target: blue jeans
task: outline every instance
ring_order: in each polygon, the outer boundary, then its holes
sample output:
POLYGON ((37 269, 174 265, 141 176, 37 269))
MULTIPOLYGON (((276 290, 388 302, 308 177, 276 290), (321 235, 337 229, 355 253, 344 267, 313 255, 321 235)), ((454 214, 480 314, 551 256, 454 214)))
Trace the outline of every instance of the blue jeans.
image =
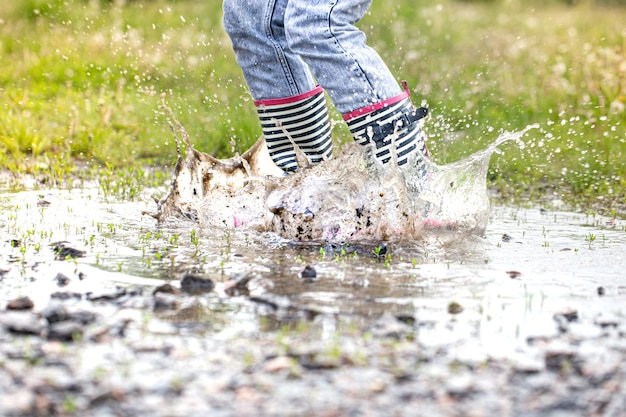
POLYGON ((237 61, 242 70, 254 101, 294 96, 313 90, 318 83, 327 91, 338 111, 344 114, 383 101, 400 94, 402 90, 377 52, 365 44, 366 35, 354 26, 361 19, 371 4, 371 0, 224 0, 223 4, 225 29, 232 41, 237 61))

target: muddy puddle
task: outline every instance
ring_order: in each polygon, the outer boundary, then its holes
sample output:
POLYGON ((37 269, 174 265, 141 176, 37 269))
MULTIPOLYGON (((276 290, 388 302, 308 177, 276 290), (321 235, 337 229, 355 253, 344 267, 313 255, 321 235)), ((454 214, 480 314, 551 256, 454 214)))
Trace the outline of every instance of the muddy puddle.
POLYGON ((358 245, 295 243, 275 233, 238 228, 199 228, 197 222, 174 220, 159 222, 141 212, 154 210, 154 203, 149 189, 133 203, 104 198, 97 187, 0 193, 0 272, 0 415, 152 415, 156 416, 235 415, 409 415, 417 408, 431 415, 620 416, 626 411, 625 370, 626 224, 624 220, 559 211, 552 206, 521 208, 492 206, 484 234, 468 234, 444 228, 415 241, 369 242, 358 245))
POLYGON ((114 195, 128 195, 124 183, 81 184, 71 189, 0 190, 0 416, 64 415, 257 416, 414 415, 406 410, 421 409, 428 415, 621 416, 626 415, 626 276, 626 220, 560 211, 558 201, 530 207, 490 206, 484 182, 490 157, 501 143, 519 140, 525 131, 501 135, 489 148, 445 167, 428 162, 428 177, 411 170, 382 170, 348 145, 330 161, 285 177, 270 172, 263 139, 243 155, 220 161, 196 150, 180 126, 179 155, 171 184, 159 189, 147 189, 130 202, 114 195))
MULTIPOLYGON (((360 245, 295 243, 273 234, 233 229, 198 229, 194 222, 176 221, 159 224, 141 213, 153 204, 148 198, 140 202, 105 202, 97 188, 88 189, 5 192, 0 195, 2 214, 2 302, 28 294, 35 302, 35 308, 43 308, 55 291, 97 292, 116 285, 155 288, 167 282, 178 288, 185 273, 213 280, 217 287, 201 296, 207 300, 203 311, 189 317, 189 323, 202 325, 202 316, 212 323, 217 315, 221 327, 239 328, 245 320, 245 329, 270 330, 318 315, 338 316, 365 325, 386 313, 399 317, 437 322, 453 317, 471 318, 480 343, 486 348, 499 350, 554 327, 551 318, 554 314, 574 310, 589 317, 622 316, 626 285, 626 221, 537 207, 528 208, 492 207, 487 230, 483 235, 463 235, 446 229, 417 241, 360 245), (61 259, 55 251, 59 244, 80 251, 80 256, 61 259), (56 277, 58 270, 70 278, 67 284, 59 283, 56 277), (264 316, 272 316, 273 327, 269 325, 264 316), (232 281, 245 283, 230 289, 232 281), (92 278, 74 279, 80 275, 92 278)), ((187 320, 179 315, 174 318, 179 324, 187 320)))

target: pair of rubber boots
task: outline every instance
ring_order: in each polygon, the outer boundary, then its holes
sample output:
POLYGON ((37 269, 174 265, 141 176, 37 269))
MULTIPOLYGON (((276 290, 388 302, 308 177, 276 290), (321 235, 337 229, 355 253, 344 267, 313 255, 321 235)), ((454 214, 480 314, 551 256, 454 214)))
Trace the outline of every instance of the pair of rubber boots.
MULTIPOLYGON (((293 97, 256 101, 255 104, 270 155, 275 164, 288 174, 294 172, 299 166, 295 149, 296 145, 304 153, 310 164, 316 164, 331 157, 332 153, 331 126, 323 89, 319 86, 313 90, 293 97)), ((427 108, 414 108, 410 100, 408 86, 403 82, 404 92, 387 100, 342 115, 355 141, 363 147, 371 147, 375 159, 384 165, 396 160, 397 167, 405 166, 416 153, 416 169, 427 171, 422 157, 428 155, 425 143, 425 136, 418 121, 427 115, 427 108)))

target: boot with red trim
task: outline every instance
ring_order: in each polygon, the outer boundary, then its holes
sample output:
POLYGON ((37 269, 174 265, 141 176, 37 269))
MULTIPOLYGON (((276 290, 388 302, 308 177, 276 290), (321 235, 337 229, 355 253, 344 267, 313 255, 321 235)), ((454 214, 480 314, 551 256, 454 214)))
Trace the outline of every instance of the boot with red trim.
POLYGON ((254 101, 259 116, 266 143, 271 157, 275 164, 287 173, 292 173, 299 167, 297 159, 295 145, 306 155, 309 164, 313 165, 330 158, 332 154, 331 126, 323 89, 319 86, 308 92, 291 97, 254 101))
POLYGON ((415 108, 410 101, 408 88, 405 81, 403 83, 405 91, 399 95, 378 103, 359 109, 343 115, 356 142, 364 147, 371 147, 375 159, 384 165, 392 164, 402 167, 414 166, 421 175, 426 176, 428 170, 424 157, 429 156, 425 143, 425 135, 419 122, 428 114, 427 108, 415 108))

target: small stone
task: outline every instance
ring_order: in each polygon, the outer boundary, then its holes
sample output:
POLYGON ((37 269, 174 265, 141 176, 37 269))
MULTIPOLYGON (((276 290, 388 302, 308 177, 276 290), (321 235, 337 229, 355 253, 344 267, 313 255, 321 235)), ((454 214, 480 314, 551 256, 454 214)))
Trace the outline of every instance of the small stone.
POLYGON ((317 273, 315 269, 312 265, 306 265, 304 269, 300 272, 299 277, 304 280, 307 281, 312 281, 316 279, 317 277, 317 273))
POLYGON ((248 283, 252 280, 253 276, 249 274, 241 274, 235 273, 230 276, 229 281, 230 283, 234 284, 235 288, 239 289, 240 290, 247 289, 248 283))
POLYGON ((567 320, 567 322, 572 322, 578 320, 578 311, 574 309, 566 309, 559 312, 557 312, 554 316, 554 318, 557 319, 561 317, 567 320))
POLYGON ((416 319, 413 315, 405 314, 400 314, 402 315, 397 315, 395 316, 397 320, 404 323, 409 326, 413 326, 417 321, 416 319))
POLYGON ((82 325, 75 321, 68 321, 64 321, 52 324, 49 327, 48 335, 48 339, 52 340, 69 341, 73 341, 77 339, 82 337, 83 331, 82 325))
POLYGON ((214 283, 211 279, 198 276, 190 273, 186 273, 181 280, 180 285, 182 291, 191 294, 199 294, 208 292, 212 291, 215 287, 214 283))
POLYGON ((32 300, 28 297, 27 296, 23 296, 9 301, 6 307, 9 310, 29 310, 33 308, 34 304, 32 300))
POLYGON ((449 314, 453 314, 454 315, 459 314, 464 311, 464 309, 460 303, 453 301, 448 304, 447 310, 449 314))
POLYGON ((548 347, 544 355, 545 365, 548 370, 559 372, 569 372, 576 369, 581 364, 577 357, 576 352, 572 347, 567 345, 558 343, 548 347))
POLYGON ((156 293, 154 296, 154 300, 153 309, 157 311, 166 310, 176 310, 179 306, 179 301, 177 297, 173 294, 163 293, 156 293))
POLYGON ((615 328, 619 327, 619 325, 621 321, 618 317, 610 315, 604 314, 601 315, 594 320, 594 324, 602 328, 615 328))
POLYGON ((274 296, 270 294, 263 294, 249 297, 249 300, 253 302, 258 303, 264 306, 268 309, 272 311, 276 311, 282 308, 287 308, 291 304, 287 298, 282 298, 279 296, 274 296))
POLYGON ((144 288, 136 286, 138 287, 133 287, 126 290, 126 295, 133 297, 142 296, 143 294, 143 289, 144 288))
POLYGON ((128 292, 123 288, 117 288, 113 290, 106 290, 99 293, 87 293, 86 298, 91 301, 110 301, 115 300, 123 296, 128 292))
POLYGON ((252 280, 253 276, 249 274, 244 274, 236 273, 231 275, 229 280, 224 283, 223 289, 226 294, 230 296, 237 296, 241 295, 248 296, 249 292, 248 283, 252 280))
POLYGON ((0 314, 0 325, 2 325, 9 331, 14 333, 40 335, 45 327, 44 321, 35 314, 31 312, 13 311, 4 314, 0 314))
POLYGON ((51 294, 50 296, 52 299, 63 300, 76 299, 80 299, 82 298, 82 294, 76 292, 66 291, 59 291, 51 294))
POLYGON ((599 296, 603 296, 605 295, 605 291, 604 287, 601 286, 597 288, 597 293, 599 296))
POLYGON ((86 254, 86 252, 72 247, 68 245, 68 242, 57 242, 52 244, 52 248, 55 254, 55 260, 64 260, 68 258, 75 258, 84 257, 86 254))
POLYGON ((66 309, 63 305, 58 302, 51 302, 41 313, 43 317, 47 320, 47 322, 51 324, 66 320, 68 319, 69 315, 66 309))
POLYGON ((504 242, 510 242, 513 238, 513 237, 505 233, 502 236, 501 240, 504 242))
POLYGON ((57 283, 57 285, 61 287, 64 286, 68 285, 70 282, 70 278, 65 275, 66 274, 61 273, 57 273, 56 277, 55 275, 55 280, 57 283))
POLYGON ((85 325, 92 323, 96 320, 97 316, 94 312, 86 310, 77 310, 71 311, 58 302, 51 302, 41 313, 51 326, 52 324, 70 320, 80 324, 85 325))
POLYGON ((175 294, 179 293, 178 289, 173 286, 169 283, 165 283, 155 288, 152 295, 156 295, 157 293, 174 294, 175 294))
POLYGON ((85 310, 79 310, 75 311, 69 311, 69 320, 77 322, 83 325, 91 324, 91 323, 95 322, 97 318, 97 314, 91 311, 85 310))

